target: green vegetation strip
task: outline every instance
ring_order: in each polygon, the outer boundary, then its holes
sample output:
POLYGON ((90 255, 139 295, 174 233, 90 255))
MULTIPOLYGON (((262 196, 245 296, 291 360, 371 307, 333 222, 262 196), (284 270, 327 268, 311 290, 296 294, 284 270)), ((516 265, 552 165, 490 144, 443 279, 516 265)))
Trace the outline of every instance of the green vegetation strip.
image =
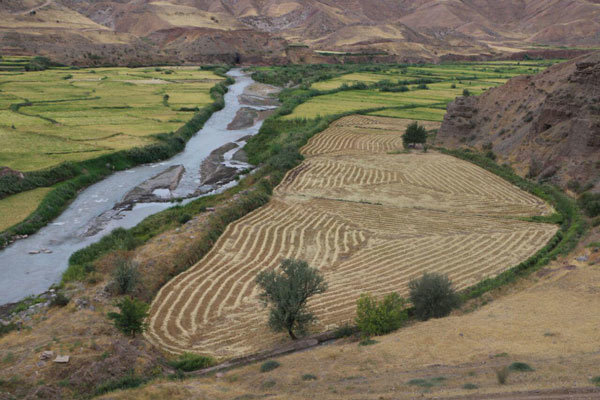
MULTIPOLYGON (((172 134, 163 134, 155 135, 159 142, 152 145, 124 150, 79 162, 69 162, 50 169, 25 173, 24 179, 9 175, 0 178, 0 200, 10 195, 41 187, 47 187, 57 184, 53 190, 46 196, 36 210, 23 221, 0 233, 0 248, 6 245, 16 235, 22 235, 34 233, 61 213, 80 190, 104 178, 114 172, 127 169, 137 165, 167 159, 183 150, 187 141, 200 129, 213 113, 224 108, 224 95, 227 91, 227 86, 234 82, 230 77, 211 88, 210 93, 213 103, 201 109, 196 113, 192 119, 172 134)), ((222 76, 227 70, 223 68, 214 71, 222 76)))

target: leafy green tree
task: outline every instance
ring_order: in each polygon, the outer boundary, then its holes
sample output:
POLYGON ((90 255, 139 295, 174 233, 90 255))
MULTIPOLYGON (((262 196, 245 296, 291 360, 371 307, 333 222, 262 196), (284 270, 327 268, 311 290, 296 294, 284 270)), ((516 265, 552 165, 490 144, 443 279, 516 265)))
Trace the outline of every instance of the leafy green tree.
POLYGON ((399 329, 408 317, 406 306, 406 300, 401 297, 396 293, 387 294, 380 302, 369 294, 362 294, 357 302, 357 313, 356 322, 360 331, 369 335, 382 335, 399 329))
POLYGON ((405 132, 402 137, 404 146, 405 148, 409 147, 413 147, 417 144, 425 144, 427 139, 427 133, 426 129, 415 121, 407 127, 405 132))
POLYGON ((266 306, 270 304, 269 326, 275 331, 287 331, 293 340, 297 339, 295 332, 303 332, 308 325, 317 318, 307 310, 306 303, 311 296, 327 291, 327 285, 322 274, 316 269, 309 266, 304 260, 285 259, 280 264, 281 273, 274 270, 261 272, 257 277, 257 284, 263 289, 260 298, 266 306))
POLYGON ((440 318, 446 316, 455 308, 460 304, 460 300, 447 276, 434 273, 424 273, 422 277, 414 280, 409 283, 410 295, 410 299, 414 307, 415 314, 419 319, 424 320, 431 318, 440 318))
POLYGON ((146 328, 146 324, 144 321, 148 314, 149 305, 136 299, 126 297, 116 304, 120 311, 119 313, 113 312, 108 313, 108 318, 113 320, 115 327, 125 334, 135 338, 135 334, 142 333, 146 328))

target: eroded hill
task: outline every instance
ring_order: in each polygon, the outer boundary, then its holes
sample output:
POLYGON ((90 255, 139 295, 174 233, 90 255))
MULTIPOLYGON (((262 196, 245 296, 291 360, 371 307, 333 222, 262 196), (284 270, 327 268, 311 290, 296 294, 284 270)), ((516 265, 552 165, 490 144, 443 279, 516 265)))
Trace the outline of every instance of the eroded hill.
POLYGON ((471 146, 492 151, 499 156, 502 162, 510 162, 522 175, 542 179, 548 179, 563 186, 574 186, 600 189, 600 52, 556 65, 535 76, 520 76, 512 79, 505 85, 491 89, 479 96, 461 97, 450 104, 437 137, 442 144, 449 147, 471 146))
POLYGON ((457 57, 493 56, 526 50, 537 54, 547 52, 549 46, 598 46, 600 29, 600 4, 591 0, 544 0, 508 1, 370 0, 366 1, 294 0, 241 1, 173 0, 158 1, 108 0, 29 0, 18 2, 2 0, 0 4, 0 53, 22 52, 49 55, 60 61, 88 65, 98 62, 124 64, 133 63, 193 61, 212 62, 232 62, 333 61, 342 52, 369 54, 378 53, 380 58, 406 61, 451 59, 457 57), (317 54, 311 50, 326 51, 317 54))

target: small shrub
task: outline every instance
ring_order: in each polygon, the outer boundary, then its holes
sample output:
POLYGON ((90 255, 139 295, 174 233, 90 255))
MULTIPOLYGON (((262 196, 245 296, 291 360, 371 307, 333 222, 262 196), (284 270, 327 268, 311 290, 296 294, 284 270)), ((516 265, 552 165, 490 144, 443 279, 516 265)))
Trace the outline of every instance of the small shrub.
POLYGON ((357 333, 358 332, 358 328, 350 325, 347 323, 335 329, 335 337, 337 338, 348 337, 353 335, 357 333))
POLYGON ((506 367, 504 367, 496 371, 496 375, 498 383, 501 385, 502 385, 506 384, 508 377, 510 374, 510 370, 506 367))
POLYGON ((419 319, 424 320, 431 318, 439 318, 447 316, 454 308, 458 307, 460 302, 458 296, 452 287, 450 280, 445 275, 441 275, 434 273, 424 273, 420 279, 413 280, 409 284, 410 294, 410 298, 415 310, 415 314, 419 319))
POLYGON ((203 356, 189 353, 184 353, 176 360, 169 362, 169 365, 175 369, 187 372, 194 371, 212 366, 216 363, 215 359, 211 357, 207 356, 203 356))
POLYGON ((317 376, 316 376, 312 374, 305 374, 302 376, 302 380, 305 381, 317 380, 318 379, 317 376))
POLYGON ((120 313, 116 313, 114 312, 108 313, 108 318, 113 320, 115 327, 125 334, 135 338, 135 335, 144 331, 146 327, 144 321, 147 316, 148 306, 147 304, 141 301, 127 297, 126 297, 116 304, 120 311, 120 313))
POLYGON ((420 379, 422 378, 413 379, 408 382, 409 385, 418 386, 425 388, 431 388, 431 387, 440 385, 440 384, 447 379, 443 376, 438 376, 440 377, 436 377, 428 379, 420 379))
POLYGON ((409 385, 418 386, 428 388, 434 386, 430 381, 424 379, 418 378, 417 379, 413 379, 408 382, 409 385))
POLYGON ((264 382, 263 382, 261 386, 262 389, 269 389, 275 386, 276 385, 276 381, 274 380, 268 380, 264 382))
POLYGON ((532 371, 534 370, 532 367, 525 363, 521 362, 514 362, 508 367, 511 371, 526 372, 532 371))
POLYGON ((50 303, 51 308, 52 307, 62 307, 66 306, 69 302, 70 298, 66 296, 61 292, 57 292, 54 298, 53 297, 50 303))
POLYGON ((467 383, 462 386, 463 389, 471 390, 478 389, 478 386, 475 384, 471 383, 467 383))
POLYGON ((587 216, 592 218, 595 217, 600 216, 600 193, 586 193, 588 192, 582 194, 578 200, 579 205, 585 212, 587 216))
POLYGON ((179 216, 178 220, 180 224, 184 224, 190 221, 193 218, 188 214, 181 214, 183 215, 179 216))
POLYGON ((591 381, 594 385, 599 386, 600 386, 600 376, 596 376, 592 378, 591 377, 591 381))
POLYGON ((0 337, 14 330, 18 330, 18 326, 17 325, 13 323, 8 323, 10 324, 0 324, 0 337))
POLYGON ((137 265, 131 261, 123 258, 117 259, 117 265, 113 273, 113 280, 112 284, 116 293, 120 295, 132 293, 139 281, 139 273, 137 269, 137 265))
POLYGON ((368 335, 382 335, 393 331, 399 329, 407 318, 406 301, 396 293, 387 294, 380 302, 368 294, 364 294, 357 300, 357 313, 356 322, 359 330, 368 335))
POLYGON ((260 368, 260 371, 263 373, 271 371, 279 367, 280 365, 280 363, 274 360, 270 360, 263 363, 260 368))
POLYGON ((452 86, 451 87, 452 89, 456 89, 456 84, 454 83, 450 85, 452 86))
POLYGON ((485 157, 486 157, 492 160, 493 161, 495 161, 497 158, 496 154, 491 150, 490 150, 485 153, 485 157))
POLYGON ((464 89, 462 93, 463 96, 465 97, 469 97, 471 94, 469 90, 468 89, 464 89))
POLYGON ((143 377, 136 376, 132 373, 120 378, 106 382, 97 386, 95 391, 95 395, 101 395, 113 391, 117 390, 133 388, 137 387, 141 385, 146 381, 143 377))
POLYGON ((379 342, 368 337, 364 337, 359 343, 359 346, 366 346, 373 345, 378 343, 379 342))

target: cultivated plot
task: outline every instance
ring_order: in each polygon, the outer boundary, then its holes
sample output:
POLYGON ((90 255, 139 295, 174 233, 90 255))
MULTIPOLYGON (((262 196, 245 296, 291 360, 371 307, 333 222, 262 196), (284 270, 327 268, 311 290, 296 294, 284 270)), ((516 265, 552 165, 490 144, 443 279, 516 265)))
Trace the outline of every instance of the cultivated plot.
POLYGON ((270 203, 230 225, 206 257, 163 287, 152 304, 146 337, 157 346, 174 353, 189 351, 221 357, 240 356, 269 348, 287 337, 270 332, 267 327, 267 312, 258 301, 255 278, 260 271, 276 267, 283 258, 302 258, 323 272, 330 290, 310 300, 309 306, 320 320, 314 330, 331 329, 353 319, 356 299, 365 292, 381 295, 395 291, 406 296, 408 282, 426 271, 447 273, 459 290, 502 272, 531 256, 549 240, 556 231, 555 225, 525 222, 518 217, 552 213, 551 208, 540 200, 482 169, 463 161, 437 153, 395 154, 401 146, 400 137, 408 121, 390 118, 352 116, 339 120, 324 132, 312 138, 302 150, 308 159, 287 174, 270 203))
POLYGON ((170 67, 166 68, 104 68, 73 70, 67 69, 53 69, 37 72, 0 71, 0 141, 3 145, 0 151, 0 165, 23 171, 31 171, 55 166, 65 161, 78 161, 97 157, 103 154, 154 143, 153 135, 174 131, 191 119, 196 109, 212 102, 208 90, 223 78, 209 71, 202 71, 195 67, 170 67))
POLYGON ((385 81, 395 84, 404 84, 409 91, 397 93, 386 92, 377 89, 367 90, 351 90, 314 97, 295 108, 293 112, 284 118, 313 118, 322 115, 385 107, 389 109, 372 113, 375 115, 431 121, 442 121, 446 105, 467 90, 473 95, 477 95, 490 88, 501 85, 514 76, 537 73, 556 62, 552 59, 543 61, 510 62, 454 63, 435 65, 425 65, 399 66, 375 72, 355 72, 312 84, 311 88, 321 90, 330 90, 339 88, 344 85, 352 85, 358 83, 372 84, 385 81), (421 85, 426 84, 426 89, 421 85))

